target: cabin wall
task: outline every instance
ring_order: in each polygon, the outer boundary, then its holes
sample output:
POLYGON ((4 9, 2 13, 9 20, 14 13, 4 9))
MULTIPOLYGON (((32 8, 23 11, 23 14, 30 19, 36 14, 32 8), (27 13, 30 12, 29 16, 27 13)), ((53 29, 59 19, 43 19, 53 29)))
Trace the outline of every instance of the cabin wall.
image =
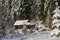
MULTIPOLYGON (((35 28, 35 25, 26 25, 26 29, 28 29, 35 28)), ((13 27, 15 27, 15 29, 22 29, 23 27, 23 25, 18 25, 20 26, 17 25, 13 27)))

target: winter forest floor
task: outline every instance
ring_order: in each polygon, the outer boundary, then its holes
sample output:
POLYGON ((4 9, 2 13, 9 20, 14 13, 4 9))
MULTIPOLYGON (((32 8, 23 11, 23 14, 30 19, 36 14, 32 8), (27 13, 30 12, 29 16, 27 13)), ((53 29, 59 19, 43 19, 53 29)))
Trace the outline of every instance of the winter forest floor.
POLYGON ((9 38, 11 39, 7 38, 9 39, 4 38, 1 40, 60 40, 60 37, 51 37, 50 35, 51 31, 42 31, 44 32, 39 32, 28 35, 16 38, 9 38))
MULTIPOLYGON (((57 0, 0 0, 0 30, 1 28, 0 32, 2 29, 3 33, 4 34, 6 34, 7 36, 6 38, 5 35, 4 36, 3 39, 0 35, 0 40, 60 40, 60 37, 55 37, 54 35, 52 38, 50 34, 52 33, 50 32, 54 33, 58 33, 59 32, 60 34, 60 5, 59 7, 60 2, 60 0, 58 4, 57 0), (33 26, 30 27, 36 26, 35 27, 34 29, 38 30, 39 27, 40 31, 41 29, 46 29, 45 26, 49 28, 51 27, 52 28, 59 28, 56 30, 54 29, 51 31, 41 31, 35 33, 29 33, 31 34, 27 33, 30 35, 19 35, 18 31, 16 34, 14 34, 15 32, 15 28, 14 30, 15 26, 17 27, 16 29, 20 29, 19 25, 20 27, 21 25, 25 27, 23 27, 24 33, 27 26, 30 26, 30 24, 32 24, 33 22, 33 26), (29 22, 23 21, 25 22, 21 21, 23 22, 20 22, 17 20, 26 20, 24 19, 28 19, 29 22), (10 35, 12 35, 16 36, 15 35, 18 34, 18 37, 14 37, 10 35), (15 25, 14 24, 16 20, 17 22, 16 25, 15 25), (8 33, 11 37, 11 38, 8 36, 8 33), (40 22, 41 21, 43 22, 40 22), (30 22, 32 23, 29 23, 30 22)), ((20 31, 22 30, 17 30, 20 31)), ((28 29, 27 31, 29 31, 28 29)))

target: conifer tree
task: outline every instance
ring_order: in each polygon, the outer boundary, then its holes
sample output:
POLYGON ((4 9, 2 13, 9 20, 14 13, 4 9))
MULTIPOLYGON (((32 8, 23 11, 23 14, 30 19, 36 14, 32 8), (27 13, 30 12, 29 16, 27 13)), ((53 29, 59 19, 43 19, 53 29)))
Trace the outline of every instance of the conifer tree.
POLYGON ((50 27, 51 25, 52 20, 53 12, 56 6, 55 5, 55 0, 45 0, 44 9, 44 13, 46 17, 45 19, 45 23, 47 27, 50 27))
POLYGON ((8 28, 12 28, 13 26, 13 20, 11 12, 11 1, 13 0, 2 0, 0 1, 1 3, 0 7, 1 5, 0 10, 0 26, 3 31, 3 35, 5 35, 6 31, 8 28))

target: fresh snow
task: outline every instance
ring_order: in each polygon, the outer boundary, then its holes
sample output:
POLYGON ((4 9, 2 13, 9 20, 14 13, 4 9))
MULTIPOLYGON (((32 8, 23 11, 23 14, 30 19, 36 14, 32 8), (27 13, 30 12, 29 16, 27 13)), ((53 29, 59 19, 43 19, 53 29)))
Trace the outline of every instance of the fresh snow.
POLYGON ((50 34, 51 31, 42 31, 44 32, 39 32, 28 35, 23 36, 16 38, 9 38, 11 39, 4 38, 1 40, 60 40, 60 37, 51 37, 50 34))
POLYGON ((60 34, 60 30, 57 28, 55 28, 51 33, 50 35, 55 35, 53 34, 58 35, 59 32, 60 34))
POLYGON ((21 34, 23 34, 22 29, 17 29, 17 31, 21 34))

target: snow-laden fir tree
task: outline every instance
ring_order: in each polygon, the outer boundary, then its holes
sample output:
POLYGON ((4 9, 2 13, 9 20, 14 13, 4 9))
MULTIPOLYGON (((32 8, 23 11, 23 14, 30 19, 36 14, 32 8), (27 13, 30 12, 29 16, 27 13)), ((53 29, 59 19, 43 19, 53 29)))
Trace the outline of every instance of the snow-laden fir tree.
POLYGON ((53 19, 52 24, 53 32, 52 30, 51 35, 60 36, 60 8, 59 10, 60 7, 58 6, 58 2, 56 2, 56 9, 54 11, 53 19))

